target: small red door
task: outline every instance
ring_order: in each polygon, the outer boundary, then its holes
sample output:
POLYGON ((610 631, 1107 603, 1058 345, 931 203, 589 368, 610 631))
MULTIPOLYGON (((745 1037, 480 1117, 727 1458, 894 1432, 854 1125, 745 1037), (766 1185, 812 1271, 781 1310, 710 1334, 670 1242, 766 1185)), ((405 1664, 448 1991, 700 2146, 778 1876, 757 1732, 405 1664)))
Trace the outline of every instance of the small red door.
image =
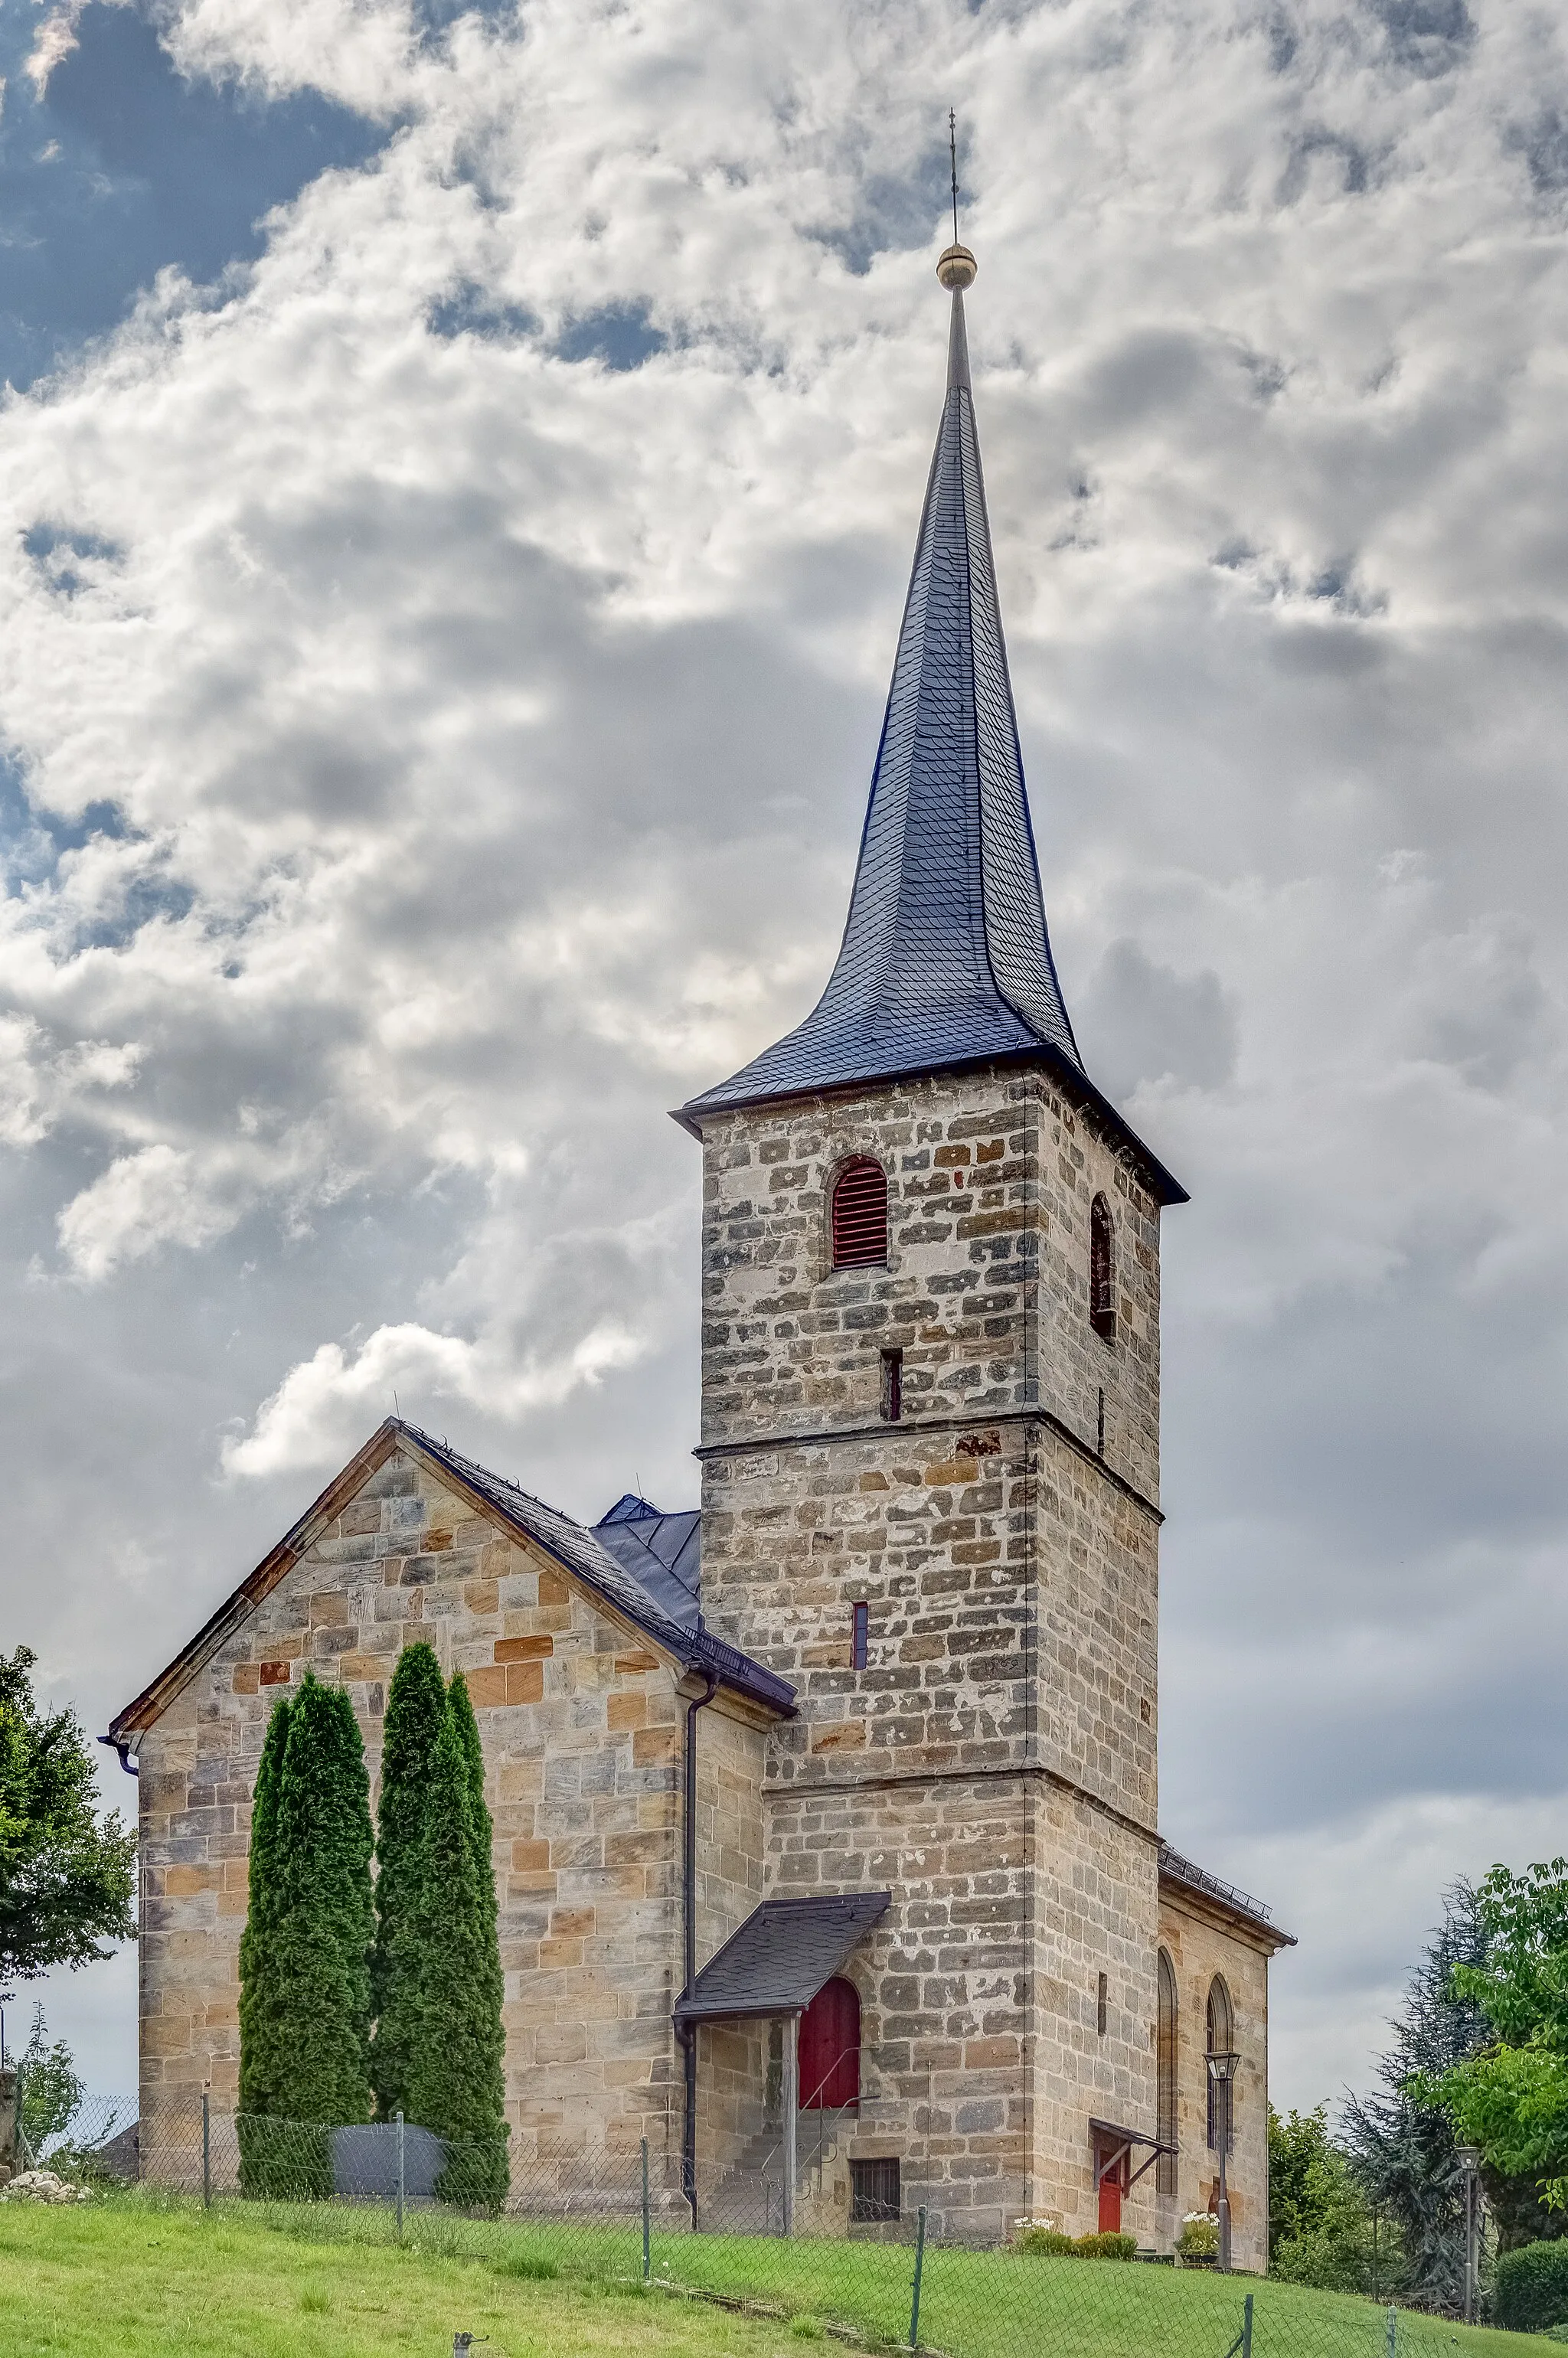
POLYGON ((827 1982, 800 2017, 798 2062, 801 2109, 859 2106, 860 2000, 853 1984, 839 1976, 827 1982))
POLYGON ((1115 2144, 1096 2144, 1096 2160, 1098 2192, 1098 2225, 1099 2233, 1118 2233, 1121 2232, 1122 2199, 1128 2172, 1128 2158, 1125 2145, 1119 2151, 1115 2144))

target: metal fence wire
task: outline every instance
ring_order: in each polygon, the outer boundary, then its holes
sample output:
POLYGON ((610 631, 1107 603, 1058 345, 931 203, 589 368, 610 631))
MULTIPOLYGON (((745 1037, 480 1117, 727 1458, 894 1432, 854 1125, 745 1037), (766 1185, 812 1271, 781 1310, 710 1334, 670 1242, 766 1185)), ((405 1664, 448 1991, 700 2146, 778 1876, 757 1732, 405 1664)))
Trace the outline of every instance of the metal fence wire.
POLYGON ((139 2119, 88 2098, 65 2127, 22 2158, 79 2180, 103 2199, 189 2200, 217 2210, 243 2205, 266 2223, 317 2241, 391 2242, 488 2263, 500 2277, 611 2282, 657 2297, 699 2298, 874 2348, 926 2351, 960 2358, 1504 2358, 1519 2337, 1346 2294, 1321 2293, 1191 2265, 1118 2262, 1032 2249, 1028 2234, 988 2249, 965 2244, 923 2209, 893 2208, 885 2180, 858 2213, 855 2195, 834 2205, 807 2166, 797 2183, 788 2234, 777 2176, 741 2169, 699 2172, 695 2206, 680 2183, 679 2164, 640 2145, 612 2153, 579 2151, 564 2134, 559 2153, 527 2160, 497 2143, 461 2143, 402 2122, 341 2125, 237 2117, 196 2096, 142 2110, 139 2119))

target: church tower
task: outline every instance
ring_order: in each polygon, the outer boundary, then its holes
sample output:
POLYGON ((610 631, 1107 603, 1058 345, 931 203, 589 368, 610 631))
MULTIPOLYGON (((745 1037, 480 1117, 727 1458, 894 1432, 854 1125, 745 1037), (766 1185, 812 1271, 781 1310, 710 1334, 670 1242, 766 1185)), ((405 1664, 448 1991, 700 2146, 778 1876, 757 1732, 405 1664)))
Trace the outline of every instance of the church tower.
MULTIPOLYGON (((938 265, 952 299, 947 383, 843 942, 822 1000, 798 1028, 678 1116, 703 1143, 703 1609, 708 1628, 794 1684, 800 1712, 769 1736, 762 1804, 769 1893, 887 1891, 889 1906, 852 1966, 861 2009, 861 2152, 899 2161, 906 2206, 924 2200, 953 2232, 997 2233, 1022 2213, 1054 2213, 1076 2233, 1094 2227, 1155 2145, 1159 1842, 1156 1829, 1160 1213, 1184 1193, 1086 1075, 1051 955, 997 594, 968 360, 964 305, 975 262, 956 244, 938 265)), ((1156 2180, 1149 2171, 1128 2190, 1127 2225, 1153 2228, 1156 2180)))

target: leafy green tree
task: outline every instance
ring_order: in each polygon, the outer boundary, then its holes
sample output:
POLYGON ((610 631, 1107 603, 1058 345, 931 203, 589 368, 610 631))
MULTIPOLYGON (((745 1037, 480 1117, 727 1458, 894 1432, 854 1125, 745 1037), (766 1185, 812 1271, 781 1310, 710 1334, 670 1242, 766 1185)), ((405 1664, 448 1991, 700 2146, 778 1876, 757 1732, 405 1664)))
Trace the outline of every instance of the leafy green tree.
MULTIPOLYGON (((287 1695, 276 1702, 267 1727, 254 1791, 249 1847, 247 1917, 240 1945, 239 2024, 241 2043, 239 2108, 243 2120, 271 2114, 282 2042, 287 2038, 287 2004, 279 1981, 274 1933, 278 1912, 277 1820, 282 1768, 292 1707, 287 1695)), ((242 2160, 248 2161, 247 2139, 242 2128, 242 2160)), ((247 2183, 246 2191, 259 2190, 247 2183)))
POLYGON ((440 1969, 439 2018, 429 2016, 410 2071, 407 2116, 454 2143, 437 2190, 444 2199, 469 2207, 497 2208, 507 2191, 502 1994, 487 1812, 475 1788, 478 1734, 466 1732, 472 1713, 465 1684, 457 1680, 435 1748, 425 1842, 425 1912, 422 1929, 433 1981, 440 1969))
POLYGON ((1517 1874, 1498 1865, 1484 1878, 1476 1898, 1487 1945, 1481 1961, 1454 1966, 1454 1995, 1478 2007, 1496 2035, 1490 2045, 1454 2063, 1426 2092, 1444 2105, 1461 2141, 1480 2147, 1490 2169, 1501 2178, 1532 2180, 1552 2212, 1568 2210, 1568 1861, 1560 1857, 1517 1874))
POLYGON ((115 1813, 96 1812, 93 1762, 74 1713, 41 1714, 34 1704, 30 1677, 37 1657, 22 1646, 9 1658, 0 1653, 0 2002, 13 1995, 13 1986, 63 1963, 74 1969, 109 1953, 100 1943, 135 1939, 134 1909, 135 1838, 115 1813))
POLYGON ((408 2082, 427 2022, 438 2038, 442 1971, 439 1959, 432 1959, 426 1920, 427 1841, 436 1746, 449 1709, 445 1682, 433 1649, 421 1641, 402 1650, 390 1684, 384 1724, 377 1829, 376 1927, 372 1963, 373 2004, 376 2018, 370 2059, 378 2115, 388 2120, 400 2109, 412 2118, 408 2082))
POLYGON ((65 2136, 81 2106, 85 2091, 70 2046, 63 2039, 49 2041, 43 2005, 35 2003, 28 2043, 20 2061, 20 2127, 27 2147, 35 2157, 41 2155, 47 2141, 65 2136))
POLYGON ((1379 2241, 1365 2192, 1355 2176, 1348 2155, 1331 2138, 1325 2105, 1307 2113, 1269 2114, 1270 2189, 1270 2273, 1285 2280, 1325 2289, 1386 2293, 1394 2288, 1400 2272, 1395 2237, 1387 2229, 1379 2241))

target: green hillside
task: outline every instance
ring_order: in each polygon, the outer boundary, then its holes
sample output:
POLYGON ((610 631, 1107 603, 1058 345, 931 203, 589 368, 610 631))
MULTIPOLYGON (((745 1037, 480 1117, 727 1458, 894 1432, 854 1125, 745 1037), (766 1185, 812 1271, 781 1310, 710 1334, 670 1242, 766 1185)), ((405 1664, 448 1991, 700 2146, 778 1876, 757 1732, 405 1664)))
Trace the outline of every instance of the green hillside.
MULTIPOLYGON (((475 2358, 529 2358, 546 2353, 685 2353, 786 2358, 826 2330, 884 2346, 908 2339, 913 2253, 901 2244, 654 2235, 652 2289, 643 2292, 636 2228, 493 2223, 416 2216, 401 2249, 384 2212, 197 2204, 127 2195, 72 2209, 0 2204, 0 2358, 370 2358, 405 2353, 446 2358, 460 2329, 483 2338, 475 2358), (682 2295, 682 2288, 775 2310, 762 2317, 682 2295)), ((920 2331, 922 2347, 973 2358, 1226 2358, 1243 2330, 1245 2297, 1253 2295, 1251 2358, 1390 2358, 1390 2312, 1356 2298, 1144 2266, 957 2252, 930 2245, 925 2259, 920 2331)), ((1401 2312, 1393 2320, 1394 2358, 1519 2358, 1521 2338, 1401 2312)))

